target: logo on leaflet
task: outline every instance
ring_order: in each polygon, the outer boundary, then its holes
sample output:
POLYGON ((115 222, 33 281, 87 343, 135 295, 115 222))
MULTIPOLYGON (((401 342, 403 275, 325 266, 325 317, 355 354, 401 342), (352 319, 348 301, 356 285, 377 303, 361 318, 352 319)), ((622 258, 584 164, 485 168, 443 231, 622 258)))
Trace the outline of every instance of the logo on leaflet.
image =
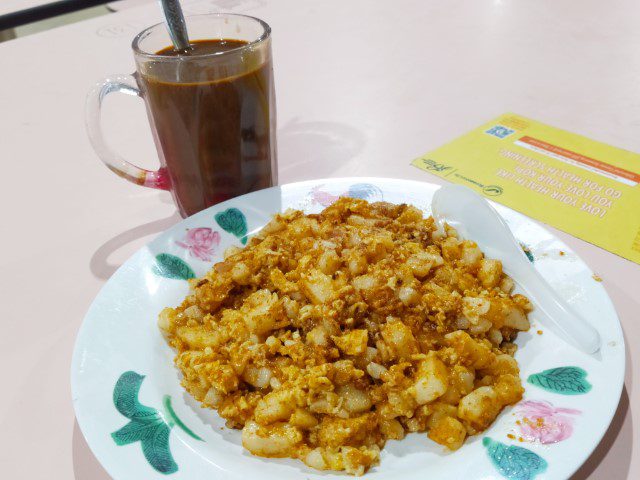
POLYGON ((485 195, 492 196, 497 196, 502 194, 503 192, 503 188, 497 185, 487 185, 482 188, 482 190, 485 195))
POLYGON ((435 161, 431 159, 422 159, 423 164, 426 169, 430 171, 442 172, 451 169, 452 167, 444 164, 438 163, 435 161))
POLYGON ((485 133, 491 135, 500 139, 503 139, 509 136, 515 132, 515 130, 505 127, 501 125, 496 125, 485 131, 485 133))

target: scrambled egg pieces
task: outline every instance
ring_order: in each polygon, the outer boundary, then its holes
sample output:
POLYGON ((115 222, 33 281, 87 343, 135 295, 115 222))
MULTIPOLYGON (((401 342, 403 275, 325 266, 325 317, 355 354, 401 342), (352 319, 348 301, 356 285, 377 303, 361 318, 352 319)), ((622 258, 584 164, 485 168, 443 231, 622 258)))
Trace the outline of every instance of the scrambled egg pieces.
POLYGON ((452 228, 441 231, 415 207, 342 198, 317 216, 290 210, 276 217, 241 250, 234 247, 205 277, 191 281, 192 292, 178 308, 164 308, 159 317, 159 325, 176 351, 175 365, 183 372, 183 386, 203 405, 217 410, 231 428, 242 429, 242 443, 251 453, 266 457, 293 457, 318 470, 342 470, 359 476, 379 461, 380 450, 388 439, 401 439, 409 432, 427 432, 429 438, 453 451, 461 446, 466 438, 487 428, 503 408, 520 400, 523 392, 515 359, 514 336, 530 326, 526 315, 532 308, 526 296, 512 295, 513 281, 503 273, 500 260, 485 258, 473 240, 460 240, 452 228))

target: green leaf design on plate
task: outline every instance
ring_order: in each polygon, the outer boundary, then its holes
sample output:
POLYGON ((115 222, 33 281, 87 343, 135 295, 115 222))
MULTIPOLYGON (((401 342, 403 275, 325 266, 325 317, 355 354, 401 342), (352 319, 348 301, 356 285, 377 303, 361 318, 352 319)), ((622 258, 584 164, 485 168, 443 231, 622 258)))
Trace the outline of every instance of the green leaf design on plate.
POLYGON ((186 280, 195 278, 195 273, 185 261, 174 255, 162 253, 155 256, 156 263, 153 268, 153 272, 157 275, 173 279, 181 279, 186 280))
POLYGON ((197 435, 182 422, 176 414, 173 408, 172 404, 171 395, 164 395, 163 400, 163 404, 165 411, 166 415, 169 419, 169 425, 171 426, 176 425, 182 429, 186 433, 193 438, 200 441, 203 441, 203 439, 197 435))
POLYGON ((232 234, 241 240, 242 244, 247 244, 247 223, 245 215, 237 208, 230 208, 222 212, 215 214, 215 219, 222 229, 232 234))
POLYGON ((586 380, 587 372, 581 368, 573 366, 566 366, 546 370, 542 372, 530 375, 527 379, 527 382, 551 392, 566 395, 575 395, 586 394, 592 389, 592 385, 586 380))
POLYGON ((509 446, 497 441, 495 441, 488 437, 484 437, 482 443, 487 448, 487 452, 492 462, 498 471, 505 477, 511 480, 531 480, 537 475, 545 471, 548 465, 544 459, 535 453, 528 449, 516 446, 509 446))
POLYGON ((171 426, 166 423, 160 413, 154 409, 141 404, 138 399, 139 392, 144 376, 132 371, 127 371, 122 374, 116 383, 113 394, 113 401, 116 408, 121 414, 130 420, 125 426, 110 435, 119 447, 140 441, 144 456, 151 466, 157 471, 164 474, 170 474, 178 471, 178 466, 172 456, 169 445, 169 438, 171 426))

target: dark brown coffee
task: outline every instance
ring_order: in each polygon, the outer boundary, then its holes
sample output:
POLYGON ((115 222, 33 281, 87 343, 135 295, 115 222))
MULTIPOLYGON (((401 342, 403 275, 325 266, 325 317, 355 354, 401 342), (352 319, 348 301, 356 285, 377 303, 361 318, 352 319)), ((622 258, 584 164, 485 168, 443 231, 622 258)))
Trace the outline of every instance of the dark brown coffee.
MULTIPOLYGON (((190 215, 214 204, 251 191, 272 186, 275 174, 272 164, 272 152, 270 122, 272 114, 269 100, 272 87, 272 67, 270 59, 252 68, 250 59, 238 70, 228 72, 212 65, 212 69, 218 69, 215 76, 202 64, 206 57, 193 66, 187 61, 181 66, 175 84, 161 81, 146 73, 140 77, 156 138, 176 201, 183 214, 190 215)), ((244 41, 228 39, 192 41, 193 49, 188 53, 179 53, 187 58, 232 50, 247 45, 244 41)), ((156 53, 167 56, 177 55, 170 46, 156 53)))

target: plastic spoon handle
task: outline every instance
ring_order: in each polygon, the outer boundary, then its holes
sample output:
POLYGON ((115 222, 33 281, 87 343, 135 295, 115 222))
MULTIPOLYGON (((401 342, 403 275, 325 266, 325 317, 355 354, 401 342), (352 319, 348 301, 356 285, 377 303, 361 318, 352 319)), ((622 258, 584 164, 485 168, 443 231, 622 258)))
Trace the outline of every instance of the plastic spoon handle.
POLYGON ((534 268, 530 265, 528 259, 523 257, 522 261, 512 261, 506 272, 516 280, 536 306, 558 330, 565 339, 578 348, 589 354, 599 351, 601 341, 598 331, 574 312, 570 306, 563 300, 534 268))

